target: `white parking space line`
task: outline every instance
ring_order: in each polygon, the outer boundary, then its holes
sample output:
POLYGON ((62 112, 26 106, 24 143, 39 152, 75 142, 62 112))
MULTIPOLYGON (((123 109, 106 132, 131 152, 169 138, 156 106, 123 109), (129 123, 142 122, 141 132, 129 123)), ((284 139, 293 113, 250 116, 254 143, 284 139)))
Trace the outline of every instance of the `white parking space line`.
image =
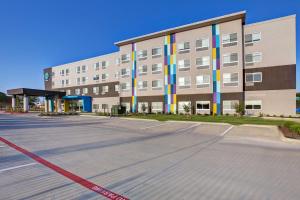
POLYGON ((141 128, 139 129, 143 130, 149 129, 162 126, 168 124, 166 123, 162 123, 161 124, 150 126, 141 128))
POLYGON ((0 148, 4 148, 6 146, 0 146, 0 148))
POLYGON ((0 173, 12 170, 21 168, 34 165, 39 164, 37 163, 28 163, 30 164, 26 164, 12 167, 3 169, 0 169, 0 173))
POLYGON ((234 126, 232 124, 230 127, 220 134, 220 136, 223 136, 229 132, 234 126))

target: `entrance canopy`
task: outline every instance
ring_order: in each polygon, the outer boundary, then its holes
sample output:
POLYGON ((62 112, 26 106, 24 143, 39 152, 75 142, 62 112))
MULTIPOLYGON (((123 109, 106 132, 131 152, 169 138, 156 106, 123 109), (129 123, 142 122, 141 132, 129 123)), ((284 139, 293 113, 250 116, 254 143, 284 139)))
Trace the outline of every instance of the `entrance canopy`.
POLYGON ((35 96, 42 96, 47 98, 50 97, 50 98, 54 97, 58 97, 60 98, 66 95, 66 92, 57 91, 43 90, 36 89, 22 88, 19 88, 15 89, 7 90, 7 94, 10 95, 18 95, 35 96))

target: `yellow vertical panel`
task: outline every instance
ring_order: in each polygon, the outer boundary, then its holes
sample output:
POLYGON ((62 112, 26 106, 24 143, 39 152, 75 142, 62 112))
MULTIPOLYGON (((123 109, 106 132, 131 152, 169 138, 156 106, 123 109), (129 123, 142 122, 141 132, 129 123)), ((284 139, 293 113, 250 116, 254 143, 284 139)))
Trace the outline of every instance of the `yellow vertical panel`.
POLYGON ((175 93, 173 96, 173 102, 175 105, 177 101, 177 97, 175 93))
POLYGON ((166 94, 171 94, 171 85, 169 83, 168 88, 168 93, 166 94))
POLYGON ((216 59, 216 48, 213 48, 212 54, 212 58, 215 59, 216 59))
POLYGON ((170 106, 170 112, 174 112, 174 105, 172 103, 170 106))
POLYGON ((165 72, 165 75, 169 74, 168 73, 168 68, 166 64, 164 68, 165 72))
POLYGON ((217 78, 216 76, 218 82, 219 80, 220 82, 220 70, 216 70, 216 72, 217 78))
POLYGON ((170 44, 170 35, 168 35, 167 38, 167 43, 170 44))
POLYGON ((66 99, 64 102, 64 112, 69 112, 69 103, 66 99))
POLYGON ((173 47, 173 54, 176 54, 176 44, 174 42, 173 47))
POLYGON ((215 102, 213 105, 213 114, 217 113, 217 106, 215 102))

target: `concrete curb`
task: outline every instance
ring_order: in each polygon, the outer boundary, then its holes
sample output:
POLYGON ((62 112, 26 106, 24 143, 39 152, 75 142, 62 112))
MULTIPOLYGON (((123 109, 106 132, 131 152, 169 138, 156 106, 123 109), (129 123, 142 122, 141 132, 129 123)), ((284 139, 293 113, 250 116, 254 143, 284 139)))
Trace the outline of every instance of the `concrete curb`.
POLYGON ((280 136, 280 140, 287 143, 294 144, 300 144, 300 140, 289 138, 285 137, 283 133, 278 129, 279 134, 280 136))
POLYGON ((254 127, 259 127, 259 128, 263 127, 268 128, 273 128, 278 126, 274 125, 265 125, 251 124, 243 124, 238 126, 254 127))
POLYGON ((161 121, 153 119, 145 119, 133 118, 125 117, 121 117, 118 119, 132 120, 146 121, 150 121, 163 122, 168 122, 166 121, 161 121))
POLYGON ((98 118, 110 118, 107 116, 103 116, 89 115, 78 115, 81 117, 85 117, 98 118))

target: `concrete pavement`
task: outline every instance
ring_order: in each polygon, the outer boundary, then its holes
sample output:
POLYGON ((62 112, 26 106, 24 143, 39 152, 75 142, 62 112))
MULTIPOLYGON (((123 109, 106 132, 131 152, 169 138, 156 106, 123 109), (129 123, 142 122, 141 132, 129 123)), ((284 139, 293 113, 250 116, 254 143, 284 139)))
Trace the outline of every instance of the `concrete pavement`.
MULTIPOLYGON (((29 116, 0 115, 0 136, 58 166, 83 178, 130 199, 277 199, 299 199, 300 195, 299 185, 300 175, 300 145, 283 143, 274 127, 234 126, 223 124, 164 122, 137 120, 129 120, 118 118, 95 118, 75 116, 65 117, 44 118, 29 116)), ((0 142, 0 199, 106 199, 106 198, 80 185, 47 167, 38 163, 12 148, 0 142)))

